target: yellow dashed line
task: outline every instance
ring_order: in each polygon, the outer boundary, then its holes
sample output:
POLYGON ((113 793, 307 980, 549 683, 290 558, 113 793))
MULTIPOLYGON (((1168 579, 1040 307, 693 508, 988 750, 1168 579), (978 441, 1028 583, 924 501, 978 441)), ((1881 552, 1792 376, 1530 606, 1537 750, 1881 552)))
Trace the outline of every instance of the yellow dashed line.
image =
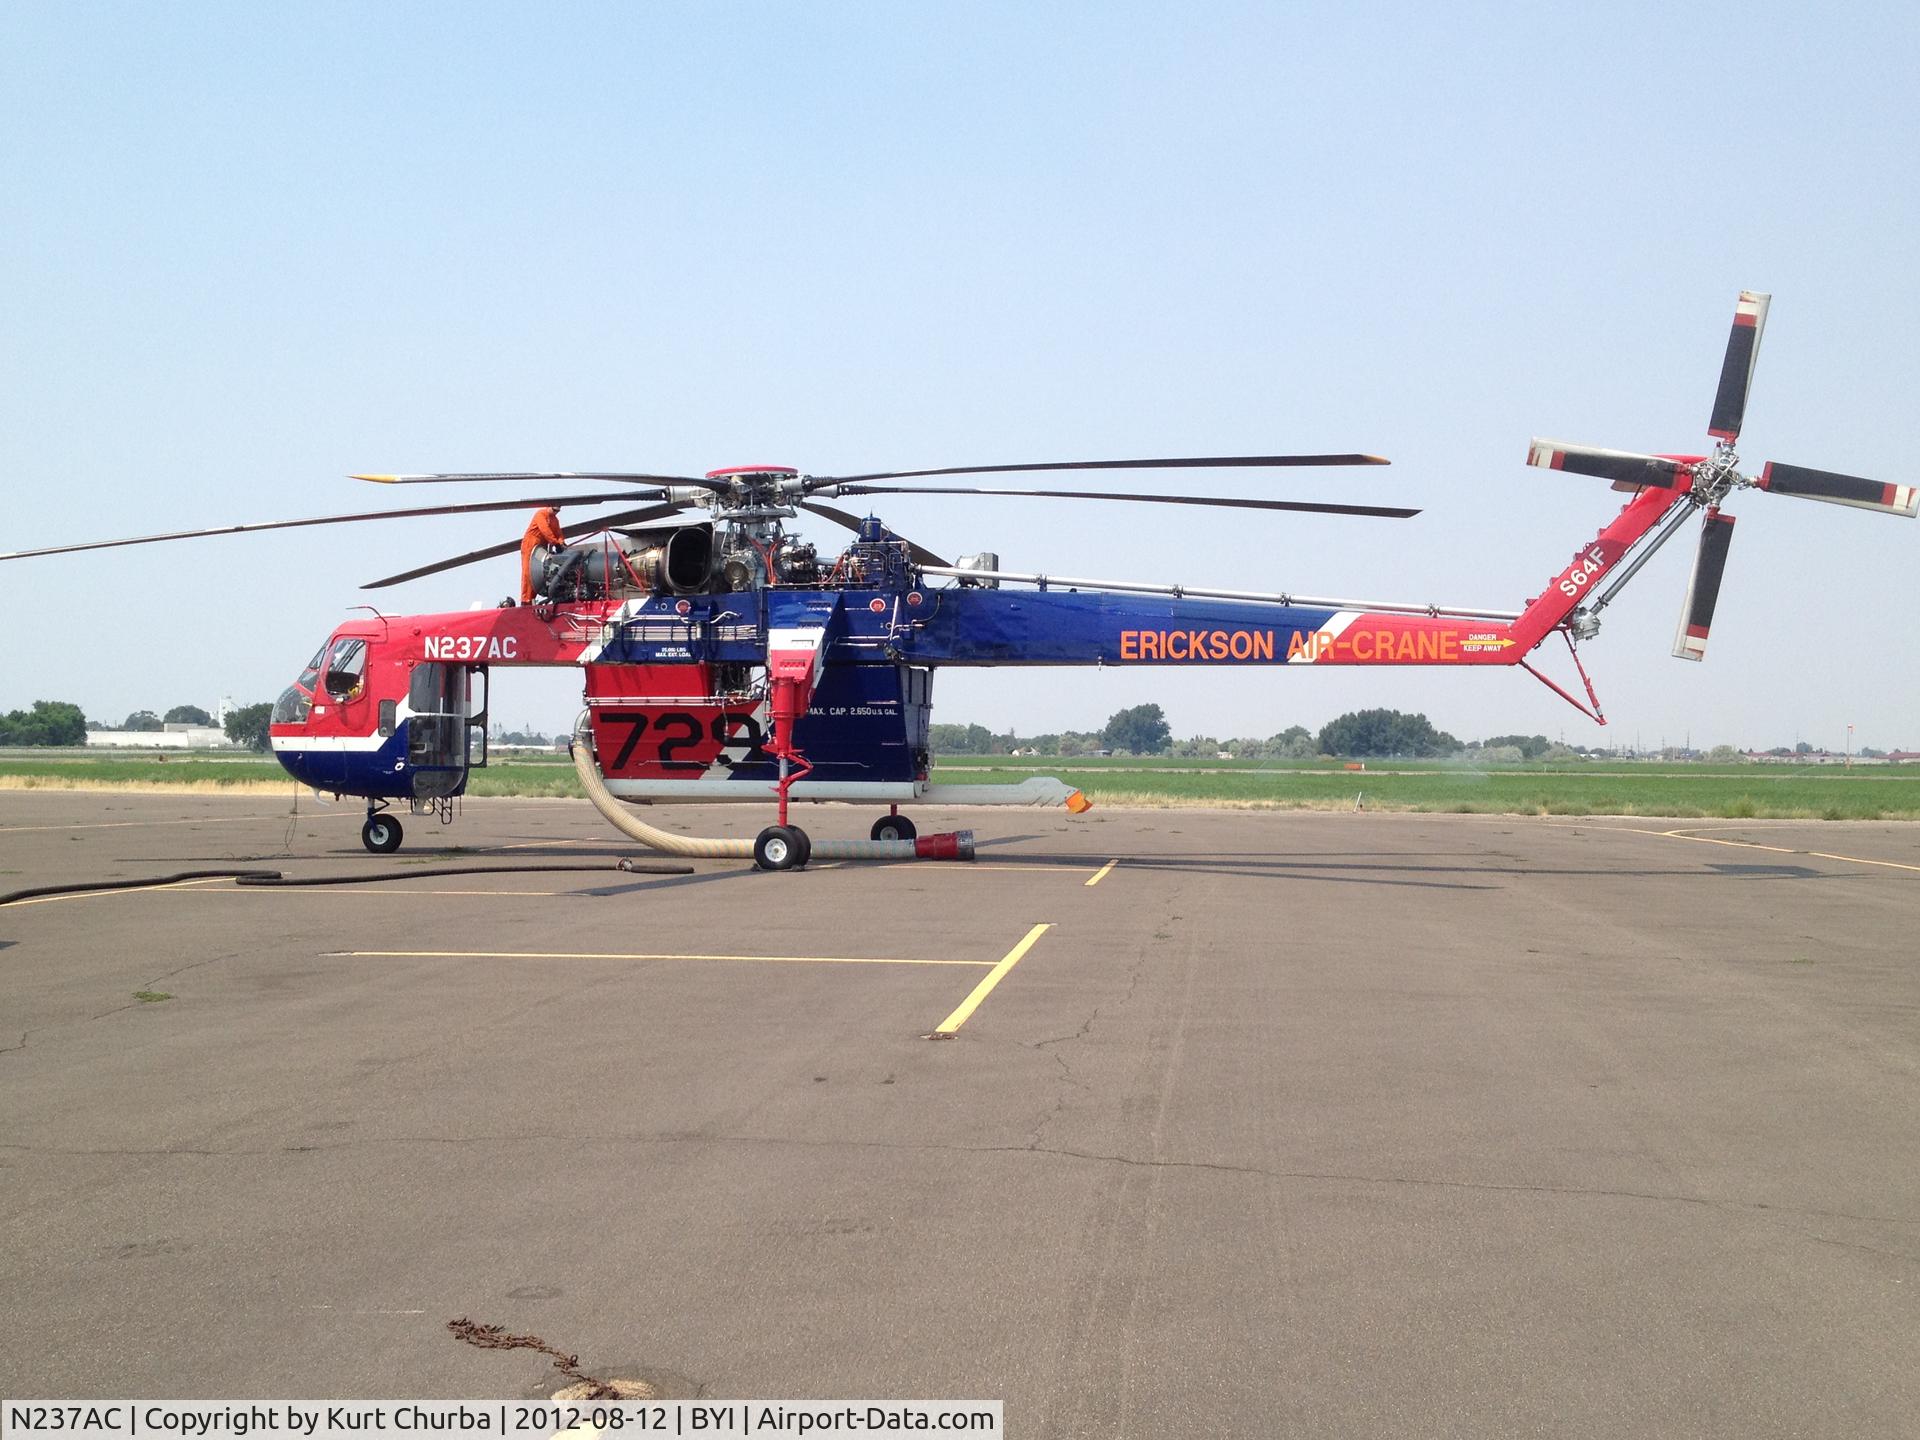
MULTIPOLYGON (((122 828, 154 828, 168 826, 257 822, 270 825, 289 818, 285 813, 277 815, 214 816, 118 822, 91 822, 71 824, 0 826, 0 834, 12 834, 122 828)), ((297 817, 302 821, 343 818, 340 814, 304 813, 297 817)))
POLYGON ((724 961, 754 963, 949 966, 987 968, 992 962, 960 960, 870 957, 712 954, 692 953, 562 952, 450 951, 381 951, 321 952, 328 958, 520 959, 605 960, 656 962, 687 961, 724 961))
POLYGON ((937 1026, 933 1034, 945 1036, 953 1034, 961 1027, 1004 977, 1051 926, 1047 922, 1033 926, 1019 943, 991 969, 963 1002, 937 1026))
POLYGON ((1891 868, 1920 873, 1920 866, 1859 857, 1845 856, 1823 852, 1807 851, 1806 854, 1820 858, 1828 858, 1853 863, 1891 868))
POLYGON ((1723 839, 1691 833, 1683 829, 1661 831, 1621 826, 1594 826, 1595 829, 1614 830, 1644 835, 1740 848, 1748 848, 1773 853, 1832 859, 1837 861, 1920 873, 1920 865, 1916 865, 1868 858, 1769 845, 1748 841, 1723 839))
POLYGON ((298 886, 252 886, 237 888, 233 893, 269 891, 311 890, 341 893, 390 895, 398 898, 413 897, 526 897, 551 898, 563 895, 575 895, 580 892, 461 889, 408 890, 395 888, 394 884, 361 886, 345 885, 333 885, 320 887, 298 886))
POLYGON ((1097 885, 1104 878, 1119 864, 1118 858, 1109 861, 1084 882, 1086 887, 1090 888, 1097 885))

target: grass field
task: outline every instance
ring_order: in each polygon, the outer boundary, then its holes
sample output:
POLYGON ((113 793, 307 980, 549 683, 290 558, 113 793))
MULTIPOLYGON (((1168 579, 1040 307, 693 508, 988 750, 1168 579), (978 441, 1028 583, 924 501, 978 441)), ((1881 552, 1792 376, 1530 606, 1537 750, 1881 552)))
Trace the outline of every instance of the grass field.
MULTIPOLYGON (((1724 766, 1606 761, 1544 763, 1476 769, 1438 762, 1374 762, 1364 771, 1348 771, 1337 762, 1184 761, 1164 758, 1063 760, 954 756, 937 761, 935 779, 958 783, 1010 782, 1029 774, 1054 774, 1103 805, 1352 810, 1356 809, 1563 815, 1617 814, 1703 818, 1920 819, 1920 767, 1724 766)), ((158 788, 194 793, 287 791, 297 787, 271 758, 96 757, 80 751, 0 754, 0 789, 45 788, 103 789, 158 788)), ((472 772, 469 795, 572 796, 581 793, 566 756, 513 756, 472 772)))
POLYGON ((1070 760, 957 756, 941 760, 935 777, 982 782, 1038 773, 1056 775, 1097 801, 1113 805, 1209 805, 1256 808, 1371 809, 1469 813, 1608 814, 1746 818, 1920 819, 1920 767, 1668 764, 1603 760, 1547 762, 1478 768, 1440 761, 1375 761, 1362 771, 1347 770, 1340 762, 1186 761, 1163 758, 1070 760))

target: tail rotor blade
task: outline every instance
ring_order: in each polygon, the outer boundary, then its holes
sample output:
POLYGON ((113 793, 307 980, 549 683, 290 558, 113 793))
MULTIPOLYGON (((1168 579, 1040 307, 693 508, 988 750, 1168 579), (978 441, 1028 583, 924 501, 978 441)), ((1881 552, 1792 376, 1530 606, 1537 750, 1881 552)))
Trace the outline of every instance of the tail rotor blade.
POLYGON ((1707 641, 1727 560, 1735 517, 1710 509, 1705 520, 1672 652, 1675 657, 1695 661, 1704 660, 1707 641))
POLYGON ((1885 483, 1864 478, 1770 461, 1755 482, 1757 487, 1772 493, 1855 507, 1912 518, 1920 513, 1920 487, 1885 483))
POLYGON ((1740 294, 1709 425, 1709 434, 1717 439, 1732 442, 1737 439, 1742 424, 1754 367, 1771 295, 1744 291, 1740 294))
POLYGON ((1576 445, 1556 440, 1535 438, 1531 442, 1527 463, 1534 466, 1611 480, 1619 488, 1646 488, 1685 489, 1692 482, 1692 468, 1688 464, 1665 457, 1576 445))

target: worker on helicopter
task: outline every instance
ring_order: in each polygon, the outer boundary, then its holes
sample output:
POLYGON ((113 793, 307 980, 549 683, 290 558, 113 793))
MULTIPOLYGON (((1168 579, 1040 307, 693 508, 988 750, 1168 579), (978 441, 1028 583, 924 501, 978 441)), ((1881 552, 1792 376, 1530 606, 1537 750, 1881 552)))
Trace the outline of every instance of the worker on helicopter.
POLYGON ((556 550, 566 546, 566 541, 559 522, 557 507, 549 506, 535 512, 521 541, 521 604, 531 604, 535 597, 535 581, 532 571, 533 553, 536 547, 543 545, 556 550))

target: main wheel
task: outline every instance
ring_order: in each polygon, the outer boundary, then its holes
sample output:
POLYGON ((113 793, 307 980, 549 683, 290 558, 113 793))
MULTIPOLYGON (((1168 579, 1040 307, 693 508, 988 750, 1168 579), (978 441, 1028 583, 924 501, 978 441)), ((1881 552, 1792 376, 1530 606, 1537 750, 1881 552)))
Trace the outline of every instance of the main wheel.
POLYGON ((870 831, 870 838, 875 841, 910 841, 916 838, 917 832, 915 825, 907 817, 898 815, 888 815, 876 820, 870 831))
POLYGON ((764 870, 784 870, 796 868, 804 864, 810 852, 810 845, 803 832, 794 827, 776 825, 766 828, 757 836, 754 846, 754 861, 757 867, 764 870))
POLYGON ((368 851, 378 854, 389 854, 399 850, 403 837, 403 830, 399 820, 391 815, 378 814, 369 816, 362 828, 362 842, 368 851))

